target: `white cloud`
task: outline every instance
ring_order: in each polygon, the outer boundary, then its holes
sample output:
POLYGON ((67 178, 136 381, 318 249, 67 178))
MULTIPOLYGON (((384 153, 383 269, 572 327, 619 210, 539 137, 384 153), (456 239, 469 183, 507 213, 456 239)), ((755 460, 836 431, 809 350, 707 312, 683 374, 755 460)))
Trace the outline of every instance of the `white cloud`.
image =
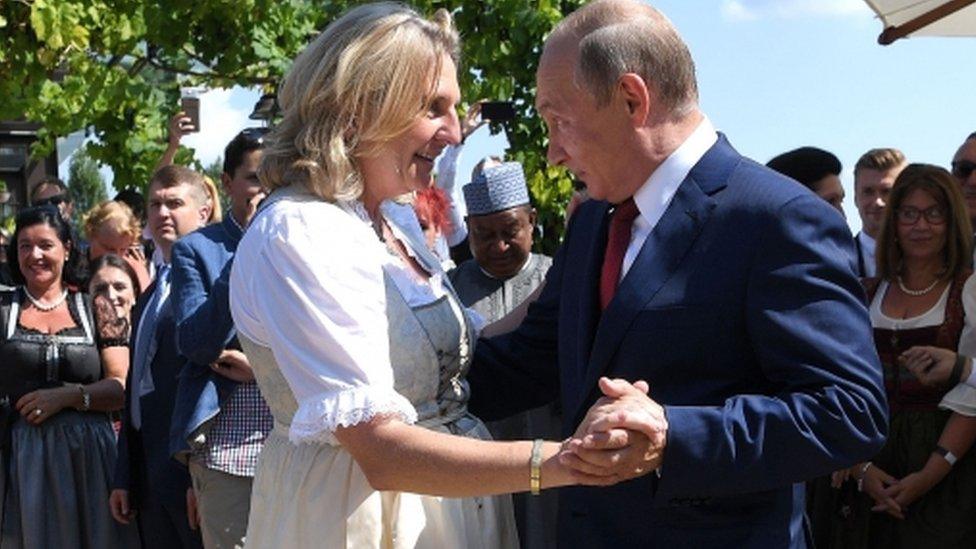
POLYGON ((721 11, 724 18, 731 21, 744 21, 769 18, 784 19, 803 17, 843 17, 857 15, 869 15, 873 13, 863 0, 722 0, 721 11))
POLYGON ((721 6, 721 11, 724 18, 728 20, 737 21, 746 21, 756 19, 758 16, 756 12, 748 8, 737 0, 724 0, 721 6))

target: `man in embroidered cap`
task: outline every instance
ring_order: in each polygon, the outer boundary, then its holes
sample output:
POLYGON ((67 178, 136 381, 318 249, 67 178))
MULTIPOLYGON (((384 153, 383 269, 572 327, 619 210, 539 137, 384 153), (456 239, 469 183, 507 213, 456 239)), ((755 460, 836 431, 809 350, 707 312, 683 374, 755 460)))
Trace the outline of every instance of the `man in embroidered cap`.
MULTIPOLYGON (((490 325, 511 314, 501 325, 515 327, 523 316, 527 305, 537 297, 552 261, 551 257, 531 253, 536 213, 531 206, 522 166, 516 162, 502 162, 489 156, 476 166, 472 182, 462 188, 467 210, 466 220, 470 248, 473 256, 448 274, 463 304, 476 310, 490 325)), ((516 522, 522 546, 529 549, 555 546, 556 522, 558 503, 555 490, 538 497, 529 498, 524 494, 513 495, 516 522)), ((511 440, 539 437, 559 440, 561 420, 557 405, 547 405, 500 420, 487 423, 488 428, 496 439, 511 440)))
POLYGON ((467 223, 470 247, 474 258, 463 263, 449 274, 462 302, 475 310, 490 323, 497 321, 512 311, 540 286, 551 263, 550 257, 531 253, 536 212, 531 206, 522 168, 516 161, 493 165, 489 164, 462 190, 467 208, 467 223))

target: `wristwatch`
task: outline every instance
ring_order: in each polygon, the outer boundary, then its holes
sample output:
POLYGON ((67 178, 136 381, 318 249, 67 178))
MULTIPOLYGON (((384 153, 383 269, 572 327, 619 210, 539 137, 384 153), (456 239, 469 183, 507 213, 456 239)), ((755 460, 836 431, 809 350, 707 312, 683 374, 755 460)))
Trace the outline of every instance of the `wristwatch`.
POLYGON ((91 394, 85 390, 84 385, 80 384, 78 385, 82 398, 82 405, 77 410, 84 412, 89 411, 91 403, 91 394))
POLYGON ((934 452, 943 458, 950 466, 954 466, 958 459, 952 452, 945 448, 940 445, 937 445, 934 452))

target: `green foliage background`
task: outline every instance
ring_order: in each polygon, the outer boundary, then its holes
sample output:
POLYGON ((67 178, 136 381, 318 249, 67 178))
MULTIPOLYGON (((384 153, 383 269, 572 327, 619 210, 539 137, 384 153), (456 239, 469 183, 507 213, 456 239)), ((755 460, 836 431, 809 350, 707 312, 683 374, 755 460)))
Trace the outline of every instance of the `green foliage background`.
POLYGON ((94 206, 108 199, 105 189, 105 181, 100 173, 98 164, 88 155, 86 151, 82 150, 73 155, 70 163, 67 184, 74 208, 73 214, 75 227, 82 227, 81 217, 94 206))
MULTIPOLYGON (((93 160, 113 167, 116 188, 143 187, 163 150, 167 118, 177 108, 180 86, 230 87, 259 85, 271 93, 297 54, 320 29, 355 2, 316 0, 0 0, 0 119, 26 118, 44 125, 34 153, 43 156, 53 150, 55 138, 88 127, 99 140, 87 146, 93 160)), ((522 0, 440 1, 420 0, 411 3, 424 14, 442 7, 452 11, 463 40, 462 94, 467 102, 482 98, 515 100, 519 116, 505 128, 511 145, 510 156, 522 162, 547 236, 540 248, 551 253, 562 230, 564 206, 571 192, 571 181, 562 170, 545 167, 545 130, 533 111, 534 75, 543 38, 565 14, 577 8, 584 0, 522 0)), ((176 162, 192 162, 192 151, 183 150, 176 162)))

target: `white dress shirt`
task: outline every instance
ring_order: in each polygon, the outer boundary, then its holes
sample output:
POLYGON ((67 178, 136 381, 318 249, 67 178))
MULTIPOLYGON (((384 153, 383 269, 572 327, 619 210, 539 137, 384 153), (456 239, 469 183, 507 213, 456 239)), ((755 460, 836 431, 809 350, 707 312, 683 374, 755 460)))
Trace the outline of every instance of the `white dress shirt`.
POLYGON ((661 164, 635 193, 633 198, 640 214, 635 218, 632 228, 631 239, 623 259, 620 277, 623 279, 635 260, 647 238, 666 211, 678 188, 694 166, 717 141, 717 133, 708 118, 704 118, 691 135, 669 156, 661 164))

